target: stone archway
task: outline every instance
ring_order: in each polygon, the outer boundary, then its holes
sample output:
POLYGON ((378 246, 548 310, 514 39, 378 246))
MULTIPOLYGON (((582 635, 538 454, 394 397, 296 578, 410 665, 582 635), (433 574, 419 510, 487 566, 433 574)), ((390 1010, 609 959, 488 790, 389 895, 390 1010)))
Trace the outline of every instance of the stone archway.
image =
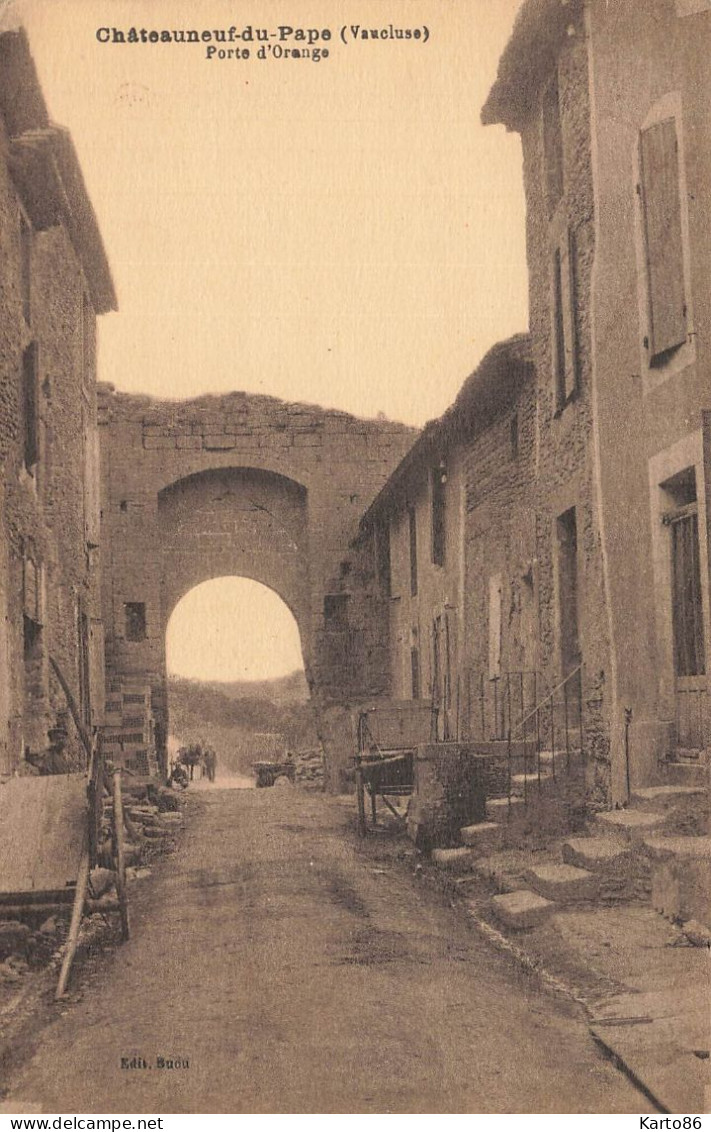
POLYGON ((160 740, 167 724, 165 630, 172 609, 190 588, 217 575, 241 575, 270 586, 290 607, 300 628, 306 674, 315 706, 339 701, 353 668, 350 627, 329 625, 330 595, 342 590, 343 568, 361 516, 413 442, 415 430, 387 421, 364 421, 347 414, 240 393, 180 402, 160 402, 99 387, 102 496, 101 550, 108 687, 135 682, 149 694, 160 740))

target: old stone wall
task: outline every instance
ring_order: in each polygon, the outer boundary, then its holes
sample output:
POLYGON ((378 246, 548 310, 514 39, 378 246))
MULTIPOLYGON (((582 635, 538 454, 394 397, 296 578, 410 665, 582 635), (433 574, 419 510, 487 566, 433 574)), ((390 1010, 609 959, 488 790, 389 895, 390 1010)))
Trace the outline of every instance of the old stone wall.
MULTIPOLYGON (((677 721, 684 709, 684 693, 675 695, 669 529, 662 524, 662 512, 671 505, 662 483, 685 472, 695 476, 707 673, 711 664, 711 614, 708 543, 711 508, 711 464, 703 460, 702 411, 711 408, 708 330, 711 314, 708 266, 711 253, 711 149, 708 127, 710 89, 711 11, 687 13, 675 0, 655 0, 653 21, 645 7, 628 0, 611 5, 595 0, 589 4, 589 25, 598 218, 594 293, 595 311, 594 337, 602 499, 617 673, 617 798, 626 796, 626 771, 622 720, 625 706, 631 710, 630 771, 633 784, 653 782, 659 756, 667 756, 675 744, 677 721), (687 340, 664 356, 651 359, 640 147, 642 130, 665 121, 675 123, 687 340)), ((706 745, 711 744, 711 716, 709 712, 706 745)))
POLYGON ((472 438, 466 446, 465 607, 466 671, 462 699, 462 735, 486 740, 496 736, 503 708, 501 698, 510 691, 506 680, 511 675, 514 718, 521 716, 520 701, 531 708, 535 685, 532 675, 538 666, 538 572, 536 562, 536 378, 530 368, 523 372, 518 390, 487 429, 472 438))
MULTIPOLYGON (((80 263, 67 234, 60 224, 41 230, 32 227, 9 172, 9 139, 0 115, 0 336, 0 462, 5 490, 1 532, 2 541, 0 594, 5 606, 6 623, 0 645, 0 677, 5 703, 0 720, 0 772, 8 773, 21 766, 25 751, 40 752, 48 747, 47 730, 66 709, 66 700, 49 667, 50 654, 56 659, 89 723, 93 690, 94 721, 98 721, 102 696, 100 666, 95 663, 90 674, 82 667, 79 635, 82 617, 88 635, 99 632, 98 552, 86 546, 91 493, 87 490, 87 447, 96 439, 94 313, 85 303, 87 289, 80 263), (30 470, 25 465, 26 404, 23 389, 23 354, 34 342, 37 352, 38 460, 30 470), (23 217, 30 230, 29 304, 23 286, 20 227, 23 217), (23 614, 32 602, 37 625, 30 635, 23 614), (26 592, 37 585, 37 600, 26 592)), ((80 749, 70 723, 70 755, 79 761, 80 749)), ((98 530, 98 498, 93 524, 98 530)))
POLYGON ((363 421, 344 413, 242 393, 178 402, 158 402, 101 387, 100 412, 102 443, 102 544, 109 567, 103 572, 107 667, 112 675, 143 673, 151 685, 159 738, 168 726, 165 692, 165 629, 175 605, 190 588, 213 577, 244 575, 269 586, 288 604, 299 626, 305 667, 312 695, 321 707, 343 699, 362 683, 362 634, 351 620, 347 585, 348 551, 361 515, 414 439, 415 430, 386 421, 363 421), (140 606, 144 629, 136 636, 126 618, 140 606))
POLYGON ((591 284, 595 237, 587 50, 582 20, 575 22, 558 58, 558 83, 563 152, 563 194, 551 215, 546 190, 542 104, 544 85, 552 75, 541 76, 541 86, 527 121, 521 129, 527 209, 527 251, 529 278, 530 325, 537 376, 538 479, 536 535, 540 665, 544 680, 552 688, 563 676, 561 650, 560 553, 558 519, 574 508, 577 533, 577 608, 579 648, 584 665, 585 700, 591 798, 603 801, 609 797, 610 779, 609 697, 610 651, 597 496, 595 481, 591 347, 591 284), (577 388, 565 405, 557 404, 554 370, 553 254, 570 233, 577 388))

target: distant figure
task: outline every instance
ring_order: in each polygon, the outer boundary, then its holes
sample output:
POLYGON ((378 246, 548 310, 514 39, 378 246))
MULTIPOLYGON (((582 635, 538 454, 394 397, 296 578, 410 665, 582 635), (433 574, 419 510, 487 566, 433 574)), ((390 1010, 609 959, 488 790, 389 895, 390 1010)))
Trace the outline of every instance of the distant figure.
POLYGON ((183 789, 187 788, 189 782, 188 773, 185 767, 176 761, 172 766, 170 775, 168 781, 168 786, 178 787, 183 789))
POLYGON ((206 747, 204 754, 204 765, 207 776, 210 782, 214 782, 216 777, 216 772, 217 758, 215 750, 210 747, 206 747))
POLYGON ((28 762, 43 776, 70 773, 73 768, 70 758, 66 750, 69 737, 67 727, 60 717, 55 726, 48 729, 49 748, 41 753, 28 752, 26 756, 28 762))

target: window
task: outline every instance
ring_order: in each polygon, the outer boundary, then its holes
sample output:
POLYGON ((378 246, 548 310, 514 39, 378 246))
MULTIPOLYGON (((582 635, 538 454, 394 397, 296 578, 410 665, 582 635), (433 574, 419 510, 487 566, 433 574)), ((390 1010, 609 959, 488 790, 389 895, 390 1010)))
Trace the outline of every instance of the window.
POLYGON ((580 663, 578 620, 578 575, 577 552, 577 526, 576 509, 572 507, 556 519, 558 583, 558 614, 561 673, 564 678, 577 668, 580 663))
POLYGON ((556 411, 560 412, 575 395, 578 387, 578 354, 576 336, 575 307, 576 303, 575 272, 575 250, 573 233, 568 229, 553 253, 553 319, 553 359, 556 411))
POLYGON ((549 213, 552 216, 563 195, 564 189, 564 155, 558 79, 556 74, 544 91, 542 109, 546 196, 549 213))
POLYGON ((705 675, 704 628, 699 541, 697 492, 695 470, 690 467, 662 485, 672 505, 663 515, 663 522, 670 528, 673 642, 675 675, 682 678, 705 675))
POLYGON ((670 118, 643 130, 640 140, 641 197, 643 212, 648 298, 649 333, 645 341, 649 352, 650 364, 663 364, 668 354, 686 342, 688 333, 684 265, 677 129, 675 118, 670 118))
POLYGON ((446 499, 445 488, 447 480, 447 474, 444 465, 440 465, 432 469, 431 480, 432 556, 433 565, 444 566, 445 562, 446 534, 446 499))
POLYGON ((86 293, 82 293, 81 304, 81 338, 82 360, 82 379, 85 385, 89 385, 93 376, 94 354, 95 320, 94 312, 86 293))
POLYGON ((20 254, 21 292, 24 321, 30 326, 31 320, 31 266, 32 244, 32 228, 25 217, 21 212, 20 217, 20 254))
POLYGON ((417 595, 418 591, 417 539, 416 508, 412 505, 408 505, 409 539, 410 569, 410 592, 413 597, 417 595))
POLYGON ((388 519, 384 519, 375 527, 375 542, 376 572, 379 588, 382 595, 387 597, 391 596, 391 566, 390 543, 390 525, 388 519))
POLYGON ((146 637, 146 607, 144 602, 129 602, 125 604, 125 637, 127 641, 135 642, 144 640, 146 637))
POLYGON ((327 594, 324 598, 324 620, 325 626, 329 629, 343 629, 347 627, 348 623, 348 612, 349 594, 327 594))
POLYGON ((421 682, 419 656, 419 651, 416 646, 411 649, 411 685, 412 699, 416 700, 421 698, 421 682))
POLYGON ((40 458, 39 372, 37 343, 33 342, 28 345, 23 354, 23 405, 24 427, 24 461, 26 469, 32 473, 40 458))

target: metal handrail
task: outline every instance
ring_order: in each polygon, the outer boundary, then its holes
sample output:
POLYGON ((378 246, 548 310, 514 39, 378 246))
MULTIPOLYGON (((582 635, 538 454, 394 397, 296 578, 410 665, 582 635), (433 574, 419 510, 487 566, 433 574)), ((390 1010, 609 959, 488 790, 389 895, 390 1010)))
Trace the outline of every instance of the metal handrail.
POLYGON ((512 739, 516 737, 529 720, 533 719, 546 705, 550 701, 553 707, 553 698, 558 690, 565 687, 572 678, 577 674, 582 672, 582 662, 556 685, 528 714, 519 722, 517 730, 511 737, 512 739))

